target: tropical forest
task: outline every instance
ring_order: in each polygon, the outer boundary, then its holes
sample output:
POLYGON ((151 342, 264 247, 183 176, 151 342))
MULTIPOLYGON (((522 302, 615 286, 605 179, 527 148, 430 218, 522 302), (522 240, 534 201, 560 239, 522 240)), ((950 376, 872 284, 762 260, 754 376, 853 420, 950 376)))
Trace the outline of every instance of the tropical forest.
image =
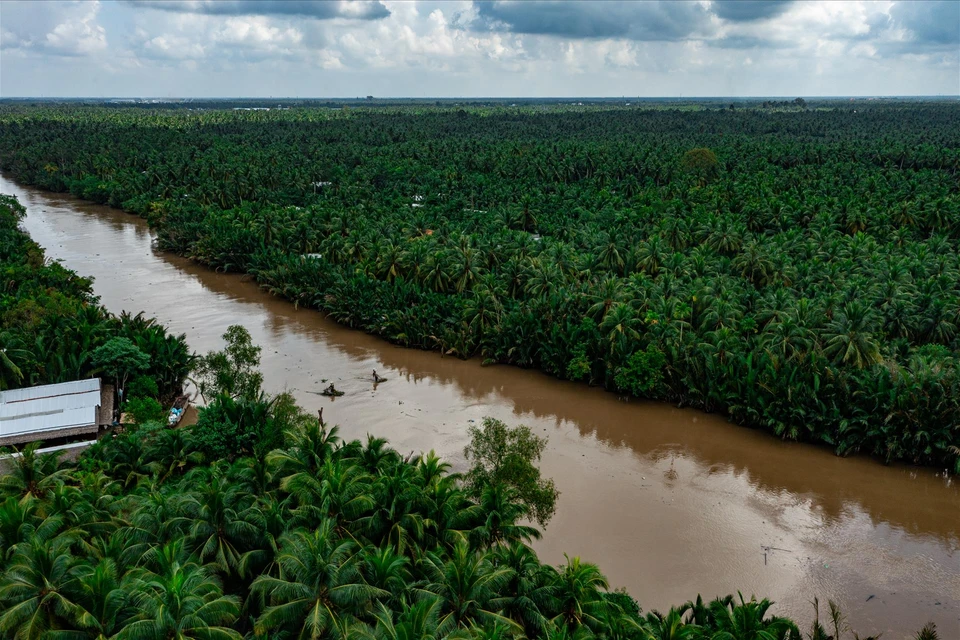
MULTIPOLYGON (((136 106, 16 101, 0 103, 0 171, 16 183, 119 209, 148 221, 157 249, 219 272, 242 274, 274 297, 397 345, 470 361, 540 371, 577 388, 598 387, 625 401, 653 401, 721 416, 763 438, 796 441, 870 463, 931 467, 946 478, 960 472, 960 109, 954 101, 786 101, 731 104, 431 102, 300 104, 248 109, 217 103, 136 106)), ((850 628, 840 603, 810 595, 810 614, 802 620, 781 615, 763 593, 702 594, 660 609, 645 606, 572 548, 557 565, 542 561, 534 548, 564 498, 540 467, 549 437, 490 416, 465 427, 462 457, 448 461, 433 451, 399 452, 387 441, 385 425, 369 424, 366 439, 350 439, 323 415, 305 412, 292 393, 266 391, 259 346, 244 325, 230 325, 216 348, 203 355, 146 313, 111 313, 94 294, 93 282, 49 258, 22 228, 26 210, 13 196, 1 196, 0 218, 0 390, 97 377, 121 390, 117 423, 76 457, 31 444, 0 460, 0 638, 13 640, 450 639, 613 640, 874 640, 882 629, 850 628), (187 387, 195 389, 199 410, 195 425, 169 426, 166 409, 187 387)), ((951 637, 931 624, 909 636, 920 640, 951 637)))
POLYGON ((247 273, 280 297, 401 345, 529 368, 632 395, 725 414, 736 423, 769 431, 779 438, 820 443, 843 455, 854 453, 960 470, 960 377, 957 372, 960 343, 960 135, 955 102, 801 105, 675 109, 628 107, 469 107, 297 108, 251 111, 6 105, 0 113, 0 167, 18 181, 120 208, 147 218, 159 234, 159 246, 219 270, 247 273))

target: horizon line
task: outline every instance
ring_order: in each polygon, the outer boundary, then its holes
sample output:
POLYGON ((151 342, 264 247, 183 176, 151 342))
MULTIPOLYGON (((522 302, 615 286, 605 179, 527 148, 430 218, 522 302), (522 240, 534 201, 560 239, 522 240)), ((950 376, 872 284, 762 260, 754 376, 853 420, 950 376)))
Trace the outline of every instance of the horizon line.
POLYGON ((840 94, 806 95, 791 94, 785 95, 695 95, 633 96, 627 95, 613 96, 419 96, 252 96, 248 95, 188 96, 126 95, 89 96, 49 95, 28 95, 0 96, 0 100, 52 100, 56 99, 77 100, 200 100, 310 100, 344 101, 349 100, 522 100, 631 100, 635 101, 666 100, 795 99, 871 99, 924 98, 960 98, 959 94, 840 94))

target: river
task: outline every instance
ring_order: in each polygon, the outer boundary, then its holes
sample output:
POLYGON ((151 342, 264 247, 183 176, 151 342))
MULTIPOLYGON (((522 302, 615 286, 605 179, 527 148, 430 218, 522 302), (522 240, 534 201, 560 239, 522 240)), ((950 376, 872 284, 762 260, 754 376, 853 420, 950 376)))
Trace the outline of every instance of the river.
POLYGON ((626 587, 645 610, 663 609, 703 594, 705 598, 740 591, 776 600, 773 611, 809 623, 812 597, 839 601, 851 625, 862 634, 882 631, 886 640, 908 638, 928 621, 936 622, 944 639, 960 638, 960 482, 941 471, 883 464, 866 458, 838 458, 824 448, 780 441, 773 436, 729 424, 723 417, 656 403, 621 401, 614 394, 508 366, 481 367, 478 363, 397 347, 265 294, 248 278, 214 272, 152 248, 152 234, 143 220, 122 212, 22 186, 0 176, 0 192, 16 194, 29 211, 22 227, 55 259, 84 276, 93 276, 95 292, 110 311, 146 312, 186 338, 198 353, 221 347, 221 335, 230 324, 243 324, 262 348, 262 369, 267 391, 290 390, 307 410, 323 407, 325 420, 338 424, 346 438, 363 438, 368 431, 388 438, 401 453, 434 449, 462 469, 467 427, 489 416, 528 426, 550 440, 541 467, 561 491, 557 512, 535 548, 544 561, 562 564, 564 551, 600 565, 613 587, 626 587), (318 395, 325 378, 348 394, 332 400, 318 395), (373 368, 390 380, 375 387, 370 381, 373 368))

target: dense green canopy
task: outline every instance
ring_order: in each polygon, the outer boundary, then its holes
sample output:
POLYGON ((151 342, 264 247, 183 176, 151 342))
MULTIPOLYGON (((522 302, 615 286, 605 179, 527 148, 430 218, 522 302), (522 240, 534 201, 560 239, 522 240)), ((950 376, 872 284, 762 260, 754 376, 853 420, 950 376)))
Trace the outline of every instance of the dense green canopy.
POLYGON ((6 106, 0 110, 0 166, 25 182, 125 208, 149 218, 159 231, 159 244, 213 267, 252 273, 268 290, 396 343, 523 366, 629 393, 725 413, 734 420, 788 438, 828 444, 840 454, 856 452, 960 469, 960 377, 957 370, 960 341, 960 106, 950 102, 835 103, 782 108, 670 110, 594 107, 314 109, 244 112, 6 106))
POLYGON ((17 227, 25 209, 13 197, 0 195, 0 389, 56 383, 98 376, 106 382, 124 386, 132 380, 131 390, 137 390, 148 380, 150 391, 146 394, 166 398, 179 393, 193 362, 183 335, 173 336, 153 320, 124 313, 117 317, 107 312, 92 293, 91 281, 45 258, 43 250, 17 227))

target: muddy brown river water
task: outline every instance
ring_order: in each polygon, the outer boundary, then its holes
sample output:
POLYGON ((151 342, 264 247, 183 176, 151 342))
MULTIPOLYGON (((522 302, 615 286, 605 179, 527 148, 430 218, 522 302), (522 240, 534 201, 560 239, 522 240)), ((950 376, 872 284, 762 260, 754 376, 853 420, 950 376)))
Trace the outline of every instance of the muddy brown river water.
POLYGON ((0 192, 16 194, 29 211, 23 226, 52 259, 96 280, 93 288, 110 311, 142 311, 187 336, 192 348, 201 352, 220 347, 220 336, 230 324, 243 324, 263 349, 262 366, 267 391, 289 390, 310 411, 323 407, 326 420, 339 424, 346 438, 383 435, 402 453, 433 449, 462 467, 467 426, 489 416, 527 425, 550 441, 541 466, 562 491, 557 512, 535 548, 545 562, 562 563, 566 552, 599 564, 614 587, 625 586, 645 610, 675 605, 701 594, 707 597, 739 591, 776 600, 773 611, 809 623, 812 597, 836 599, 860 634, 882 631, 886 640, 906 639, 928 621, 936 621, 943 639, 960 640, 960 482, 941 471, 884 465, 864 458, 839 459, 826 449, 780 441, 770 435, 731 425, 724 418, 656 403, 620 401, 615 395, 508 366, 485 367, 432 353, 399 348, 267 295, 244 277, 217 273, 152 249, 152 235, 144 221, 122 212, 27 188, 0 177, 0 192), (332 400, 318 395, 325 377, 348 394, 332 400), (390 379, 376 387, 369 381, 372 368, 390 379))

